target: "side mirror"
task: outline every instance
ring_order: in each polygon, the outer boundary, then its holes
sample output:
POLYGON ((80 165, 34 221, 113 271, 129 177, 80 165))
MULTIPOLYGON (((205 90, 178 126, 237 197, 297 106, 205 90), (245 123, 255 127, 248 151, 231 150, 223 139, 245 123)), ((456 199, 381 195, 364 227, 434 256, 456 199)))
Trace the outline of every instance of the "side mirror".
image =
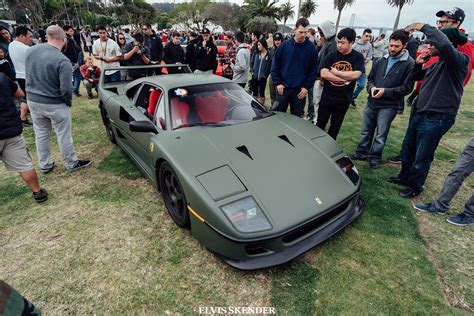
POLYGON ((137 132, 141 132, 146 133, 150 132, 156 134, 158 133, 158 131, 151 121, 145 120, 141 121, 133 121, 129 123, 129 125, 130 131, 137 132))

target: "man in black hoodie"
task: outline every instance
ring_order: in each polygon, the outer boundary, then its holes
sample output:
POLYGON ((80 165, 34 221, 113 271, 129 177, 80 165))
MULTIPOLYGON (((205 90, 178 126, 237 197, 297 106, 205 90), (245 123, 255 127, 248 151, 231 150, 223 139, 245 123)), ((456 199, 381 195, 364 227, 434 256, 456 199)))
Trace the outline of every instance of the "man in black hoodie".
POLYGON ((210 29, 204 28, 202 32, 203 41, 198 44, 196 56, 197 58, 197 64, 195 73, 205 73, 210 74, 214 73, 217 67, 217 46, 213 43, 212 38, 210 34, 210 29))
MULTIPOLYGON (((171 41, 165 46, 164 51, 164 55, 163 59, 166 64, 175 64, 179 63, 184 64, 185 60, 184 55, 184 51, 180 44, 180 33, 176 31, 173 31, 171 41)), ((176 68, 169 68, 168 70, 168 74, 177 73, 180 71, 176 68)))
POLYGON ((414 80, 423 80, 423 84, 420 90, 415 110, 410 119, 407 131, 402 146, 402 168, 398 176, 390 178, 389 182, 406 186, 404 190, 399 193, 402 198, 410 198, 418 195, 423 191, 423 187, 433 160, 435 151, 442 137, 453 125, 459 108, 463 91, 463 82, 468 73, 469 57, 456 49, 463 35, 456 29, 452 32, 440 31, 436 28, 426 24, 414 23, 407 27, 406 30, 416 30, 424 33, 430 46, 430 55, 434 56, 438 55, 441 60, 426 69, 422 69, 422 65, 428 60, 429 54, 421 54, 417 57, 415 66, 412 73, 414 80))
POLYGON ((73 82, 73 94, 78 97, 83 96, 79 93, 79 89, 82 78, 79 67, 83 64, 83 55, 81 47, 78 45, 74 39, 75 32, 73 27, 69 25, 65 25, 62 29, 66 32, 67 38, 67 45, 64 54, 71 62, 73 66, 73 72, 72 76, 73 82))
POLYGON ((190 41, 186 47, 185 58, 185 60, 188 65, 193 72, 196 70, 197 59, 196 58, 196 54, 198 42, 198 34, 192 31, 189 36, 190 41))

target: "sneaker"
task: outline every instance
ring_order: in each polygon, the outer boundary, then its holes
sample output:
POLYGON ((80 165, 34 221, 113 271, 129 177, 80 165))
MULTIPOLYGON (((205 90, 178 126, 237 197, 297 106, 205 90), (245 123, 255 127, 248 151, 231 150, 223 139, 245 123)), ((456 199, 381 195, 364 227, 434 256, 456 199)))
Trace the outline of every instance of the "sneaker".
POLYGON ((350 155, 350 159, 352 160, 363 161, 367 161, 368 157, 369 156, 364 156, 357 153, 353 153, 355 154, 350 155))
POLYGON ((463 212, 463 213, 456 214, 458 215, 448 217, 447 222, 448 222, 454 225, 461 226, 466 226, 474 224, 474 215, 469 215, 463 212))
POLYGON ((21 120, 21 124, 22 122, 23 126, 30 127, 28 126, 33 126, 33 122, 32 124, 28 119, 23 120, 22 118, 21 120))
POLYGON ((83 97, 81 96, 83 95, 78 92, 74 93, 73 94, 77 97, 83 97))
POLYGON ((48 197, 48 191, 47 193, 46 189, 41 188, 38 192, 34 192, 32 193, 33 197, 37 203, 41 203, 47 201, 48 197))
POLYGON ((53 171, 55 167, 55 163, 53 160, 51 167, 43 169, 43 168, 40 169, 41 173, 46 174, 47 174, 53 171))
POLYGON ((304 120, 308 121, 312 121, 314 117, 314 114, 308 113, 304 118, 304 120))
POLYGON ((381 162, 376 160, 369 160, 368 164, 371 169, 376 169, 380 168, 381 164, 381 162))
POLYGON ((400 192, 399 191, 399 196, 403 198, 412 198, 417 196, 422 193, 423 190, 417 191, 409 187, 406 187, 405 189, 400 192))
POLYGON ((419 203, 417 204, 413 204, 413 208, 416 210, 423 212, 425 212, 437 214, 444 214, 447 212, 436 207, 435 203, 419 203))
POLYGON ((89 94, 88 97, 88 99, 93 99, 93 95, 91 94, 89 94))
POLYGON ((72 168, 67 171, 72 172, 74 172, 81 169, 86 168, 91 166, 92 164, 91 160, 78 160, 72 168))
POLYGON ((352 107, 356 107, 355 99, 354 101, 353 99, 350 103, 350 104, 352 107))
POLYGON ((396 156, 388 158, 388 162, 395 164, 401 164, 401 156, 399 155, 396 156))

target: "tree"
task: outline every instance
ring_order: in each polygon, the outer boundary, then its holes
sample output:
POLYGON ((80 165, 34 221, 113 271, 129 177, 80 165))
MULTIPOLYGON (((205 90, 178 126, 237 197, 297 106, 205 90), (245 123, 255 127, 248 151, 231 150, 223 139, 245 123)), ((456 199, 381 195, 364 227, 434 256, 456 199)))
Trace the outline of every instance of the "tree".
POLYGON ((251 32, 258 31, 272 33, 276 31, 278 27, 274 19, 270 17, 257 16, 249 20, 245 26, 246 30, 251 32))
POLYGON ((294 9, 294 7, 289 1, 285 3, 280 7, 280 20, 283 21, 283 25, 286 26, 286 23, 288 19, 293 18, 295 13, 293 9, 294 9))
POLYGON ((337 9, 338 11, 338 15, 336 25, 336 31, 337 31, 339 24, 342 10, 347 6, 351 6, 355 1, 356 0, 334 0, 334 9, 337 9))
POLYGON ((315 13, 318 6, 315 2, 314 0, 305 0, 301 6, 300 11, 300 13, 301 17, 305 17, 305 18, 309 19, 310 16, 315 13))
POLYGON ((387 0, 387 2, 390 6, 394 7, 398 7, 398 12, 394 25, 394 29, 395 31, 398 27, 400 17, 402 8, 405 6, 403 5, 409 5, 413 4, 414 0, 387 0))
POLYGON ((244 5, 250 17, 254 18, 255 17, 268 17, 274 19, 279 19, 280 9, 276 6, 277 0, 244 0, 244 5))
POLYGON ((203 17, 209 21, 213 22, 214 24, 219 25, 225 30, 236 30, 239 26, 239 20, 243 13, 243 9, 236 4, 231 4, 227 2, 212 2, 206 6, 203 13, 203 17))
POLYGON ((194 1, 177 5, 175 9, 170 12, 171 22, 178 24, 182 24, 186 29, 191 30, 199 31, 206 26, 208 19, 202 15, 203 13, 210 2, 210 0, 194 0, 194 1))

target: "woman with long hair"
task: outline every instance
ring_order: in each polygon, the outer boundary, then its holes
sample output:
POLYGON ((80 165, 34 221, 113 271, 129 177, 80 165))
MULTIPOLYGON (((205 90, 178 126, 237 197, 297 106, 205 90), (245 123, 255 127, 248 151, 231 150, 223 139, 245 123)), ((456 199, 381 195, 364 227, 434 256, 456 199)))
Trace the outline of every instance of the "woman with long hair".
POLYGON ((271 62, 272 58, 268 52, 268 45, 265 39, 262 38, 257 41, 257 55, 254 60, 252 67, 252 76, 251 83, 253 96, 258 98, 258 100, 263 106, 265 102, 265 91, 266 87, 267 79, 270 74, 271 66, 271 62))
POLYGON ((9 30, 6 28, 2 26, 0 26, 0 46, 3 50, 5 54, 5 58, 11 63, 11 59, 10 59, 8 47, 10 43, 12 40, 12 36, 9 30))

